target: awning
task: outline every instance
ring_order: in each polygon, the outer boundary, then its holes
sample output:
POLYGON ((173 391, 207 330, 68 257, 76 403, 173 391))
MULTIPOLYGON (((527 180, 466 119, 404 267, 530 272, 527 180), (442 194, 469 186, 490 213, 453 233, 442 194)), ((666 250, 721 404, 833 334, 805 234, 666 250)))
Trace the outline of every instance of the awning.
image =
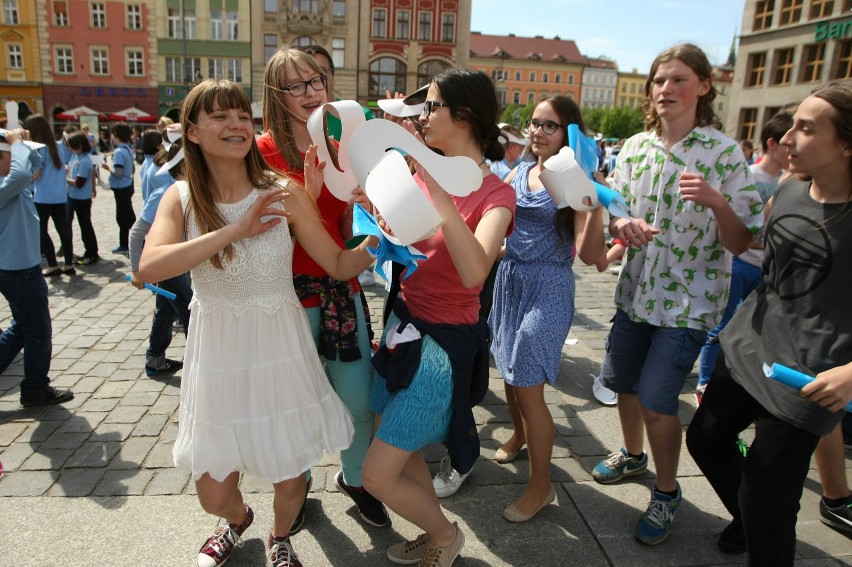
POLYGON ((105 114, 85 106, 80 106, 54 114, 54 119, 58 120, 73 121, 78 121, 80 116, 98 116, 101 118, 105 118, 105 114))
POLYGON ((135 107, 131 107, 123 110, 108 114, 107 119, 113 121, 142 122, 152 123, 156 123, 159 118, 143 111, 135 107))

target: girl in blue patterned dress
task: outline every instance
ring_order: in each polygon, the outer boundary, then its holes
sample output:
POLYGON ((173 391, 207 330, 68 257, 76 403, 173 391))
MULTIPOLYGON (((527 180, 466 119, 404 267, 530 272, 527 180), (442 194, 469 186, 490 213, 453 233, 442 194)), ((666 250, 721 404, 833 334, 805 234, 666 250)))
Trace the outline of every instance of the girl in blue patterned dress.
POLYGON ((549 472, 554 433, 553 421, 543 396, 545 381, 554 384, 558 371, 562 347, 572 322, 574 311, 574 277, 572 269, 575 249, 583 263, 594 264, 604 250, 602 215, 600 208, 586 214, 569 208, 558 209, 539 179, 544 162, 568 144, 567 125, 574 123, 584 129, 580 110, 573 101, 563 96, 555 96, 539 102, 528 124, 531 151, 537 158, 536 163, 522 162, 505 180, 515 188, 517 199, 515 231, 507 240, 495 283, 494 302, 489 322, 492 332, 491 350, 505 381, 505 392, 514 427, 513 436, 497 450, 496 459, 503 463, 513 461, 523 446, 527 444, 530 463, 530 479, 523 495, 503 512, 507 520, 517 522, 526 521, 556 498, 549 472))

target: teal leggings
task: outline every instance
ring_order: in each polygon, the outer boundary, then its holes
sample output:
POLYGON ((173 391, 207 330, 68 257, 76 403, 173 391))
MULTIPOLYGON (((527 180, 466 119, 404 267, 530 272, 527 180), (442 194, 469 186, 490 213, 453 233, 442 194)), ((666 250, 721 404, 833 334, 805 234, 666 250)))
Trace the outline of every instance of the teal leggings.
MULTIPOLYGON (((326 366, 333 388, 351 414, 354 426, 354 438, 349 448, 341 452, 341 461, 345 483, 351 486, 362 487, 362 467, 371 440, 373 425, 373 413, 370 408, 370 400, 373 372, 370 343, 360 297, 355 297, 358 322, 358 339, 361 359, 350 362, 320 358, 326 366)), ((320 307, 305 308, 315 341, 319 342, 319 329, 320 307)))

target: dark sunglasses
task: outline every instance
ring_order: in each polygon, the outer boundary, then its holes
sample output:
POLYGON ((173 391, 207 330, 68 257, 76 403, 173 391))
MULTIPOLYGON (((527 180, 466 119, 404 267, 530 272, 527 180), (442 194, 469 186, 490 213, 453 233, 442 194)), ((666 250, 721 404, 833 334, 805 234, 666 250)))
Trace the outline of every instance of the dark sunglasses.
POLYGON ((449 104, 445 102, 427 100, 423 103, 424 107, 421 116, 427 115, 431 115, 435 108, 441 107, 445 107, 450 108, 449 104))

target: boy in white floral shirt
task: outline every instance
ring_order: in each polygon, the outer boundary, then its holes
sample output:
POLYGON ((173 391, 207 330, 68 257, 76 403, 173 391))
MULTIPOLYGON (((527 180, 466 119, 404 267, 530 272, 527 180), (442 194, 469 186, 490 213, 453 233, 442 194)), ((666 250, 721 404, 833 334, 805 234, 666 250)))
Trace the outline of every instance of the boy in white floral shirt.
POLYGON ((623 194, 636 218, 612 218, 609 231, 629 246, 615 292, 616 313, 609 336, 602 372, 602 383, 618 394, 618 406, 625 446, 595 466, 593 477, 600 483, 611 483, 647 470, 648 458, 643 449, 643 434, 646 429, 658 474, 651 501, 634 534, 638 541, 652 546, 666 539, 682 495, 676 476, 683 429, 678 416, 679 395, 705 341, 706 333, 720 321, 727 302, 732 256, 744 252, 763 223, 763 202, 749 175, 748 167, 738 144, 713 127, 716 121, 711 104, 716 95, 711 79, 711 68, 704 53, 692 44, 680 44, 663 52, 653 62, 645 89, 646 131, 628 139, 620 155, 612 186, 623 194))

